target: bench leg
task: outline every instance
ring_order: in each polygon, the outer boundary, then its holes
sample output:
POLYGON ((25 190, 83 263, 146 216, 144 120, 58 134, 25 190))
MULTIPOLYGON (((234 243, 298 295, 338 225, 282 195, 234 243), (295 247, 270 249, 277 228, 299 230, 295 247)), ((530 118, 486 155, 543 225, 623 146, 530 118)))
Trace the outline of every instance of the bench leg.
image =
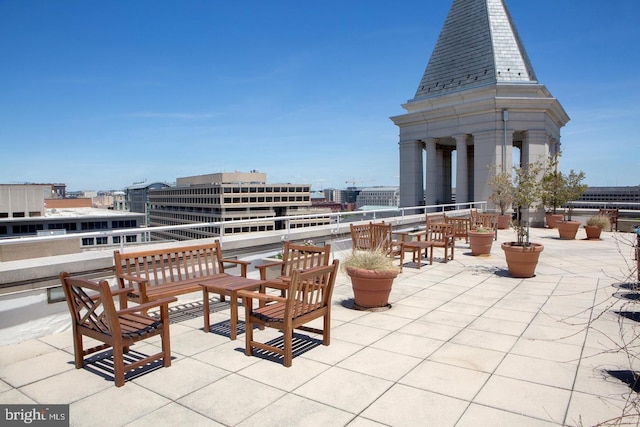
POLYGON ((203 286, 203 316, 204 322, 203 331, 206 333, 210 332, 210 312, 209 295, 208 291, 205 286, 204 288, 203 286))

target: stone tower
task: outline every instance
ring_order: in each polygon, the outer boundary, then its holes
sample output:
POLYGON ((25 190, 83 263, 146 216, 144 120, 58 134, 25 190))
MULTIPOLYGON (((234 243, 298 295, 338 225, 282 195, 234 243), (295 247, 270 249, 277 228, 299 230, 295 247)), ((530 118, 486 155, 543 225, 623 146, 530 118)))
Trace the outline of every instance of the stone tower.
POLYGON ((445 23, 414 97, 402 106, 407 113, 390 118, 399 128, 400 172, 400 206, 427 205, 452 202, 453 177, 455 173, 456 202, 487 200, 491 189, 486 185, 492 165, 509 171, 513 163, 525 164, 560 151, 560 130, 570 119, 560 104, 537 79, 504 0, 454 0, 445 23))

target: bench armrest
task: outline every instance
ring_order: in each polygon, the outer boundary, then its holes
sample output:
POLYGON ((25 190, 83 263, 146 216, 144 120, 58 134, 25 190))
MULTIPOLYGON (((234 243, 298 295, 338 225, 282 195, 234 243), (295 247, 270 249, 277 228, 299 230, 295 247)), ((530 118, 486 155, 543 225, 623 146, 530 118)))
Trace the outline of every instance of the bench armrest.
MULTIPOLYGON (((126 280, 137 284, 137 287, 140 294, 146 296, 146 292, 147 286, 149 279, 131 275, 127 274, 116 274, 119 285, 122 286, 124 285, 123 281, 126 280)), ((135 291, 135 287, 129 287, 123 289, 127 289, 130 291, 135 291)))
POLYGON ((246 278, 247 276, 247 267, 250 263, 250 262, 242 260, 228 259, 220 259, 219 261, 221 266, 225 263, 229 263, 233 264, 238 265, 241 267, 241 276, 246 278))
POLYGON ((119 288, 114 290, 113 289, 111 290, 112 296, 115 296, 127 293, 136 290, 132 287, 127 287, 123 288, 119 288))
POLYGON ((270 261, 272 262, 268 262, 258 265, 256 265, 255 268, 258 268, 260 273, 260 279, 262 280, 266 280, 267 268, 271 267, 280 266, 282 265, 284 261, 270 261))
POLYGON ((168 297, 155 300, 132 307, 122 309, 117 311, 118 316, 119 315, 133 313, 145 311, 151 308, 158 307, 163 305, 167 305, 170 303, 177 301, 177 297, 168 297))
MULTIPOLYGON (((245 299, 257 299, 264 302, 271 302, 275 301, 284 303, 288 298, 274 295, 270 295, 262 293, 255 291, 241 290, 237 292, 238 297, 245 299)), ((248 303, 247 306, 251 306, 248 303)))
POLYGON ((270 261, 272 262, 268 262, 258 265, 256 265, 255 268, 262 269, 269 267, 281 265, 284 262, 282 261, 270 261))

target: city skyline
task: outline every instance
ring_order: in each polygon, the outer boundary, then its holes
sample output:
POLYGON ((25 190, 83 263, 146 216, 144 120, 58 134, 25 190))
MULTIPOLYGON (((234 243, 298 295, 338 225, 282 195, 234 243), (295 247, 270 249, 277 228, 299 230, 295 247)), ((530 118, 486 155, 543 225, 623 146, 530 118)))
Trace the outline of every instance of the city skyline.
MULTIPOLYGON (((59 2, 0 0, 0 52, 7 62, 0 69, 3 162, 0 183, 37 182, 64 182, 69 190, 119 190, 138 182, 172 182, 179 177, 222 172, 260 170, 271 183, 285 182, 311 184, 312 189, 398 185, 398 130, 388 117, 404 113, 400 105, 413 98, 452 1, 431 2, 412 0, 391 6, 382 1, 302 3, 293 1, 216 3, 212 2, 59 2)), ((600 3, 568 0, 560 4, 545 0, 534 2, 506 1, 538 78, 562 104, 572 120, 562 130, 562 170, 582 170, 591 186, 638 185, 634 119, 639 117, 640 78, 634 72, 640 56, 634 42, 639 38, 635 20, 640 11, 637 1, 617 1, 615 7, 602 8, 600 3)))

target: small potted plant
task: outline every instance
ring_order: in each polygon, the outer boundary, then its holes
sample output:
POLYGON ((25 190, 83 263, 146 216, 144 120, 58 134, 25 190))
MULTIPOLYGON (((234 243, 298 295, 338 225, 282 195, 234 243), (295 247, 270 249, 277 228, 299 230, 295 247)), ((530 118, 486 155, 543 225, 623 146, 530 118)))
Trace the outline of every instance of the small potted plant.
POLYGON ((495 204, 499 208, 500 214, 498 217, 498 229, 508 229, 511 218, 511 215, 506 213, 507 209, 511 206, 514 200, 512 178, 510 173, 506 171, 498 171, 495 166, 492 169, 492 175, 487 184, 492 190, 492 192, 489 196, 489 201, 495 204))
POLYGON ((393 282, 401 270, 393 265, 393 261, 383 250, 377 249, 372 250, 355 250, 344 259, 341 263, 341 267, 351 279, 355 302, 354 306, 358 309, 374 309, 378 308, 389 307, 388 299, 391 291, 393 282))
POLYGON ((603 230, 608 231, 610 226, 610 221, 608 216, 602 215, 596 215, 588 218, 584 227, 586 233, 587 239, 591 239, 595 240, 600 239, 600 235, 603 230))
POLYGON ((491 253, 492 243, 495 237, 495 230, 491 228, 485 227, 475 227, 477 228, 468 230, 469 243, 472 255, 487 255, 491 253))
POLYGON ((541 159, 524 167, 514 166, 513 186, 514 190, 514 204, 517 208, 516 219, 511 223, 516 233, 517 241, 501 243, 501 247, 504 251, 509 273, 513 277, 526 278, 534 276, 539 256, 544 249, 543 244, 530 242, 529 223, 529 210, 538 206, 541 194, 541 183, 540 176, 543 170, 544 164, 541 159))

